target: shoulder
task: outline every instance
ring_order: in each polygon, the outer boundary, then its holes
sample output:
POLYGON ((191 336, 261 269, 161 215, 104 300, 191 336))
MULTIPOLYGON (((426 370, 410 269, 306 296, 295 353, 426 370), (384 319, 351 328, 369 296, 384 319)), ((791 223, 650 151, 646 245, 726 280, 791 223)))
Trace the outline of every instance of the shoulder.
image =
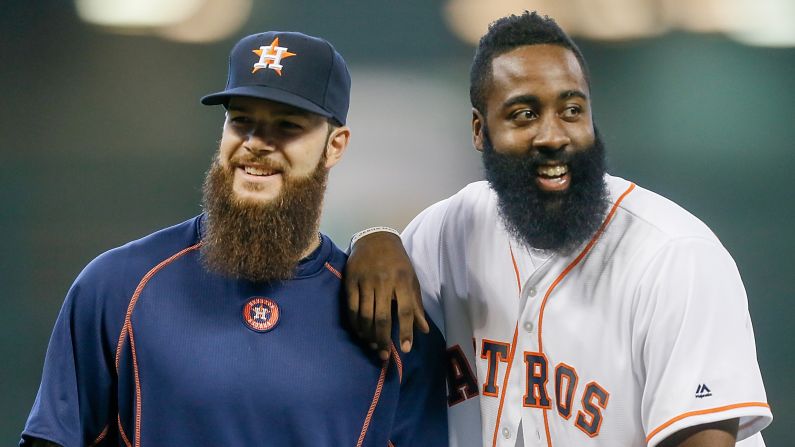
POLYGON ((453 231, 459 232, 468 228, 472 222, 484 219, 496 219, 497 196, 486 181, 478 181, 467 185, 455 194, 425 209, 411 224, 417 225, 417 221, 426 226, 431 226, 443 232, 442 228, 446 228, 448 232, 453 231))
POLYGON ((589 253, 587 262, 592 268, 588 271, 601 274, 610 269, 616 277, 622 278, 623 287, 633 288, 653 276, 664 276, 663 267, 671 275, 679 276, 683 273, 677 264, 688 265, 711 263, 716 272, 721 271, 728 275, 736 275, 736 267, 731 256, 711 230, 699 219, 669 199, 621 178, 606 176, 609 193, 609 210, 603 226, 603 232, 598 233, 598 241, 589 253))
POLYGON ((471 183, 467 185, 454 195, 450 197, 450 206, 452 209, 472 213, 472 212, 488 210, 490 206, 496 206, 497 200, 496 194, 486 180, 471 183))
POLYGON ((104 252, 88 264, 86 268, 80 275, 90 275, 116 273, 121 269, 125 271, 141 268, 152 267, 161 261, 198 242, 200 238, 199 235, 200 215, 179 224, 160 230, 141 238, 104 252))
POLYGON ((432 205, 424 210, 420 215, 432 213, 436 212, 438 214, 439 210, 444 210, 445 214, 471 213, 475 211, 484 210, 483 204, 487 209, 489 204, 496 204, 497 198, 496 193, 492 190, 487 181, 477 181, 467 185, 453 195, 432 205))
POLYGON ((189 247, 198 243, 199 239, 199 231, 200 217, 195 217, 184 222, 161 230, 123 245, 104 252, 89 263, 78 276, 72 288, 88 290, 108 292, 121 291, 127 292, 134 289, 143 276, 161 262, 189 247))
POLYGON ((101 254, 87 265, 74 281, 67 294, 55 327, 62 325, 84 342, 101 333, 109 340, 114 339, 120 333, 126 311, 137 287, 150 271, 164 260, 197 242, 198 238, 198 219, 193 219, 157 232, 101 254))
POLYGON ((705 223, 674 202, 656 193, 623 179, 617 177, 607 176, 606 181, 609 191, 611 203, 616 207, 616 215, 628 221, 635 227, 656 233, 662 238, 672 240, 683 238, 695 238, 718 243, 718 239, 705 223))
MULTIPOLYGON (((496 203, 496 195, 485 180, 469 184, 453 195, 432 205, 424 210, 410 222, 402 234, 404 244, 416 267, 417 262, 423 265, 438 267, 439 255, 443 247, 448 246, 451 240, 458 244, 464 243, 468 235, 480 222, 485 221, 491 222, 497 220, 496 203)), ((421 278, 421 283, 430 284, 438 284, 438 270, 432 269, 430 276, 426 278, 421 278)), ((494 225, 484 225, 490 229, 494 225)))

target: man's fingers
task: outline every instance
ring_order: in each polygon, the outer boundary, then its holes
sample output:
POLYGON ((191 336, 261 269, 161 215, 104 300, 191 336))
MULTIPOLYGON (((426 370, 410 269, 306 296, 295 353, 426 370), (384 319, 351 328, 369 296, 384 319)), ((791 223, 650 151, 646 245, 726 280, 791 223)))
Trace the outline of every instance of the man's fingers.
POLYGON ((399 339, 402 352, 409 352, 413 344, 413 331, 415 310, 414 312, 415 299, 411 292, 398 284, 395 296, 397 303, 397 308, 399 328, 399 339))
POLYGON ((356 333, 360 333, 359 320, 360 301, 359 290, 359 286, 358 282, 350 281, 352 282, 346 281, 345 286, 348 299, 347 303, 348 307, 348 318, 352 328, 356 333))
POLYGON ((413 305, 414 315, 414 326, 418 328, 421 332, 426 334, 430 332, 430 327, 427 321, 422 300, 422 295, 419 283, 415 276, 412 283, 413 291, 413 295, 412 295, 414 306, 413 305))
POLYGON ((394 291, 390 288, 380 287, 376 287, 375 291, 374 328, 375 342, 378 344, 379 350, 388 352, 391 344, 391 306, 392 298, 394 291))
POLYGON ((414 326, 418 328, 422 333, 427 334, 430 332, 430 328, 425 316, 424 309, 415 307, 414 310, 414 326))
POLYGON ((371 287, 360 285, 359 292, 360 299, 359 303, 358 324, 359 333, 363 340, 364 341, 370 343, 375 341, 373 334, 374 324, 373 325, 374 311, 374 300, 375 302, 374 289, 371 287))

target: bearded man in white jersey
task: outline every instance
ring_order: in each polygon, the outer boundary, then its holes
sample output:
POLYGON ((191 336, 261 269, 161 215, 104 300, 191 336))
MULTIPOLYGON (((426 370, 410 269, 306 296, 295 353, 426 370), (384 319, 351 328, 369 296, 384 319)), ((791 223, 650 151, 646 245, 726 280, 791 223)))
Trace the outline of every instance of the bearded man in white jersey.
POLYGON ((449 434, 452 446, 676 446, 683 447, 764 446, 760 431, 773 420, 758 367, 745 290, 734 262, 714 234, 698 219, 661 196, 606 173, 604 150, 592 117, 588 71, 580 50, 552 19, 529 13, 497 20, 481 40, 471 70, 472 129, 474 146, 482 153, 487 182, 471 183, 457 194, 424 210, 402 233, 402 242, 415 268, 418 284, 398 238, 379 231, 355 239, 346 272, 350 317, 363 338, 371 340, 382 350, 389 344, 391 301, 396 299, 403 349, 410 349, 413 325, 425 329, 417 298, 420 288, 425 309, 445 333, 448 349, 449 434))

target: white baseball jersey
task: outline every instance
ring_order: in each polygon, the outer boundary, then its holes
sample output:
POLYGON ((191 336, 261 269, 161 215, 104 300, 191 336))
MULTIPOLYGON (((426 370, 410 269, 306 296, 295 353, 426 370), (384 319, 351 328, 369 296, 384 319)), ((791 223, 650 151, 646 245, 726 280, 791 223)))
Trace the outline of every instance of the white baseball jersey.
POLYGON ((486 182, 472 183, 455 195, 426 209, 407 228, 402 237, 420 278, 426 310, 446 335, 449 362, 448 385, 451 446, 653 446, 685 427, 739 417, 738 446, 764 446, 759 431, 772 421, 758 365, 746 294, 734 261, 713 233, 703 223, 671 201, 620 178, 606 176, 611 205, 604 222, 593 238, 567 256, 528 249, 509 235, 498 217, 497 198, 486 182))

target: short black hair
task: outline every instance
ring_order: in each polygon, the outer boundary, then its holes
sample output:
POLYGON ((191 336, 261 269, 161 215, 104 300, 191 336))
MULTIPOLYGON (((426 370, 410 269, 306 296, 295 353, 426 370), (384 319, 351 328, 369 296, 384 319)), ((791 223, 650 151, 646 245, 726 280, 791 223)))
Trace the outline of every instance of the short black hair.
POLYGON ((529 45, 548 44, 559 45, 572 51, 577 59, 585 76, 586 83, 590 86, 590 78, 584 58, 579 49, 569 36, 562 30, 552 18, 540 15, 536 12, 525 11, 522 15, 512 15, 501 18, 490 24, 488 31, 480 40, 472 64, 470 74, 470 100, 473 107, 484 114, 487 88, 492 76, 492 61, 495 57, 521 46, 529 45))

